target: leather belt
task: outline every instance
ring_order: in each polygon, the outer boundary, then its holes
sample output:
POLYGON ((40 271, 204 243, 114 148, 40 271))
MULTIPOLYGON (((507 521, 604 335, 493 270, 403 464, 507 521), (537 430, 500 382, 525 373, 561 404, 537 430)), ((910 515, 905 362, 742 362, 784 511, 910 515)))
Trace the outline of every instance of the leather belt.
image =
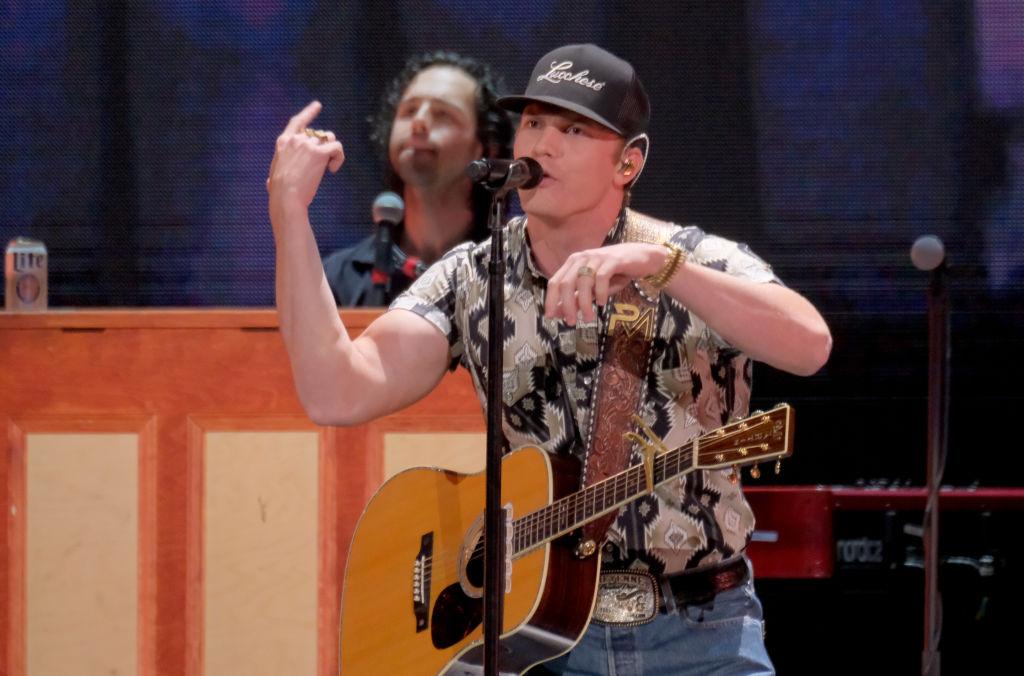
MULTIPOLYGON (((662 581, 647 572, 634 570, 616 571, 601 572, 593 619, 597 623, 620 626, 637 626, 651 622, 658 613, 668 611, 662 600, 662 581)), ((664 579, 666 591, 671 591, 676 607, 710 602, 720 592, 737 587, 747 581, 749 572, 745 558, 741 557, 731 562, 708 570, 680 574, 664 579)))

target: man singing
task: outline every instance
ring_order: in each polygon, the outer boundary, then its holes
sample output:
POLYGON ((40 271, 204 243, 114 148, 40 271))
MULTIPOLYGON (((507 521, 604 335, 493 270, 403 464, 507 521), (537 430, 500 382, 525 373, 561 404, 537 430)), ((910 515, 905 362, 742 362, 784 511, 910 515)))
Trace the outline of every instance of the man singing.
MULTIPOLYGON (((744 247, 693 227, 668 224, 626 208, 631 188, 644 167, 650 106, 632 65, 594 45, 568 45, 550 52, 538 61, 523 95, 500 99, 499 104, 522 114, 514 140, 515 157, 531 156, 544 170, 540 184, 519 194, 525 215, 506 224, 503 432, 508 450, 530 443, 554 454, 573 454, 585 461, 594 444, 594 410, 606 397, 600 375, 615 302, 626 294, 655 309, 642 376, 636 380, 637 412, 670 449, 748 413, 752 359, 801 376, 815 373, 829 357, 832 337, 822 317, 805 298, 780 283, 769 266, 744 247)), ((269 207, 277 248, 277 299, 282 330, 301 400, 311 418, 320 424, 357 425, 408 406, 431 391, 449 367, 465 366, 482 394, 486 389, 487 336, 480 331, 486 310, 489 243, 459 245, 437 262, 355 340, 348 339, 320 265, 306 210, 326 169, 337 172, 344 160, 343 147, 329 133, 322 141, 303 133, 320 109, 315 102, 292 118, 279 138, 268 181, 269 207)), ((619 510, 601 545, 602 575, 617 573, 656 585, 663 600, 650 616, 623 618, 607 608, 614 601, 607 585, 599 587, 594 620, 574 648, 543 668, 569 674, 773 673, 763 640, 763 620, 744 552, 753 530, 753 515, 741 489, 724 472, 703 470, 666 483, 619 510)))

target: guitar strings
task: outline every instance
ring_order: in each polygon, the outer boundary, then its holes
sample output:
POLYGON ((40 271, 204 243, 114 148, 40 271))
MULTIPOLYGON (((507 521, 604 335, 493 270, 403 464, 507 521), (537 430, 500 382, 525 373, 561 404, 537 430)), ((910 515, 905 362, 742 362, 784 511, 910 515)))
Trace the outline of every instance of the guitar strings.
MULTIPOLYGON (((642 466, 632 466, 626 470, 597 484, 560 499, 513 521, 514 556, 526 550, 564 530, 572 530, 567 523, 558 525, 571 514, 577 522, 588 517, 588 505, 593 515, 629 497, 631 490, 638 497, 646 492, 646 476, 642 466)), ((682 447, 655 459, 654 472, 656 484, 664 480, 667 466, 672 462, 676 465, 673 475, 679 475, 682 463, 691 464, 692 451, 688 448, 682 447)), ((485 534, 481 536, 466 563, 476 563, 484 556, 485 534)), ((445 562, 454 566, 454 557, 445 562)))
MULTIPOLYGON (((631 497, 631 491, 636 498, 646 493, 646 475, 642 465, 635 465, 622 472, 599 483, 560 499, 513 522, 514 556, 561 532, 575 529, 575 524, 570 528, 568 517, 572 514, 574 524, 631 497), (589 502, 591 513, 586 513, 589 502)), ((657 484, 680 473, 683 463, 692 464, 692 443, 654 458, 653 483, 657 484), (675 470, 670 474, 666 471, 669 464, 675 464, 675 470)), ((475 563, 483 557, 485 541, 482 535, 467 562, 475 563)))
MULTIPOLYGON (((513 557, 561 533, 573 530, 579 526, 571 525, 568 516, 572 515, 572 524, 585 520, 630 497, 631 487, 634 492, 633 498, 646 494, 646 474, 643 465, 634 465, 614 476, 563 498, 513 521, 513 557), (587 514, 587 502, 591 504, 592 513, 587 514), (624 491, 620 499, 619 492, 624 491)), ((719 444, 752 430, 748 427, 721 434, 704 435, 677 448, 655 457, 652 466, 652 482, 656 485, 683 473, 681 467, 692 464, 694 441, 698 444, 699 456, 710 456, 718 451, 708 445, 712 443, 719 444), (670 463, 676 465, 670 473, 667 468, 670 463)), ((484 557, 485 535, 481 535, 466 563, 475 563, 484 557)), ((744 458, 742 464, 748 464, 756 460, 744 458)), ((432 564, 432 556, 426 556, 427 562, 432 564)), ((455 562, 450 559, 444 563, 451 565, 455 562)))

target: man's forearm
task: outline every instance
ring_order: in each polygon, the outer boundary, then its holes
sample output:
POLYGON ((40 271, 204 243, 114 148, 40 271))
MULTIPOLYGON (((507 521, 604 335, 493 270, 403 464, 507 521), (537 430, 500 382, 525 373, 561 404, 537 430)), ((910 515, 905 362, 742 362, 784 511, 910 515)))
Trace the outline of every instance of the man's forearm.
POLYGON ((812 304, 796 292, 776 284, 759 284, 735 278, 723 272, 691 263, 683 265, 664 290, 701 318, 724 339, 757 360, 798 375, 811 375, 823 366, 831 350, 832 340, 827 324, 812 304))
POLYGON ((317 246, 313 236, 305 207, 271 205, 271 212, 276 248, 276 296, 280 329, 288 352, 299 397, 311 418, 322 423, 326 410, 335 409, 341 404, 335 400, 346 390, 342 385, 345 381, 353 346, 343 325, 325 277, 317 246))

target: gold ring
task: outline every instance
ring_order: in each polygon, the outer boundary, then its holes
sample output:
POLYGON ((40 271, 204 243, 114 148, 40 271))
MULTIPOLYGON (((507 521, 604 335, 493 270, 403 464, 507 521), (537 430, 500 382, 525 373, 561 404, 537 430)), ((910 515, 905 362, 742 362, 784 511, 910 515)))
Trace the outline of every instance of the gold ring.
POLYGON ((319 139, 320 143, 324 143, 330 141, 329 133, 323 130, 316 129, 310 128, 304 128, 303 131, 304 134, 310 137, 319 139))
POLYGON ((590 277, 595 275, 595 270, 589 266, 585 265, 578 268, 577 272, 577 276, 581 277, 586 276, 590 277))

